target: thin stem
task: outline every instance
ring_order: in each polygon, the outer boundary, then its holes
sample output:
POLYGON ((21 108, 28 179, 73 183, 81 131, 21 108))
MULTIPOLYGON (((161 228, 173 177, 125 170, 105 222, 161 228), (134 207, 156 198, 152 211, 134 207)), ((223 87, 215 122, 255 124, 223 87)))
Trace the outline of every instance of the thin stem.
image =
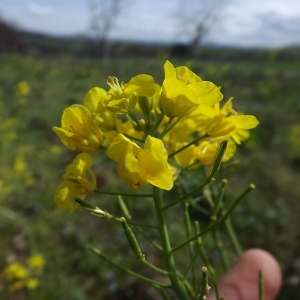
POLYGON ((160 135, 160 138, 163 138, 164 134, 165 135, 174 128, 175 125, 179 123, 178 122, 183 118, 181 117, 179 117, 175 122, 171 123, 170 124, 167 128, 167 129, 162 132, 164 133, 160 135))
POLYGON ((157 272, 162 275, 166 275, 169 276, 169 272, 166 271, 155 266, 146 260, 145 259, 140 261, 142 262, 142 263, 147 266, 151 269, 157 272))
POLYGON ((155 242, 149 237, 138 227, 137 228, 137 229, 142 236, 151 243, 154 247, 160 251, 162 251, 162 247, 155 242))
POLYGON ((200 300, 206 299, 206 295, 208 294, 209 290, 208 282, 207 269, 206 267, 202 267, 202 285, 199 297, 200 300))
POLYGON ((249 192, 255 188, 256 187, 252 184, 239 196, 238 196, 229 208, 227 212, 218 220, 211 225, 206 228, 200 232, 190 239, 180 245, 179 245, 175 247, 171 250, 173 252, 188 244, 192 241, 203 235, 207 232, 213 228, 214 228, 220 224, 221 223, 228 219, 229 216, 234 209, 243 199, 249 192))
POLYGON ((175 175, 179 175, 185 171, 190 169, 190 168, 199 164, 199 161, 196 161, 190 164, 185 167, 184 167, 176 173, 175 174, 175 175))
POLYGON ((191 260, 191 261, 188 267, 183 276, 184 281, 185 280, 194 266, 196 262, 199 255, 198 256, 198 252, 191 260))
POLYGON ((167 205, 162 208, 163 211, 183 201, 188 198, 194 194, 213 181, 215 180, 211 178, 209 178, 205 180, 204 183, 199 186, 184 196, 177 200, 167 205))
POLYGON ((218 250, 220 255, 221 261, 224 271, 225 272, 227 272, 229 269, 229 264, 227 254, 225 252, 224 246, 222 242, 218 236, 218 233, 216 228, 214 231, 213 229, 213 238, 216 246, 218 250))
POLYGON ((100 250, 90 246, 86 246, 88 247, 86 248, 90 250, 100 257, 105 261, 119 269, 129 274, 146 282, 153 286, 154 285, 167 288, 171 286, 170 285, 159 282, 143 276, 128 269, 121 266, 121 264, 118 264, 107 258, 105 254, 103 254, 100 250))
POLYGON ((208 136, 205 135, 200 137, 199 137, 194 140, 181 148, 175 151, 171 154, 170 153, 169 158, 170 158, 174 156, 180 152, 184 150, 190 146, 194 144, 202 139, 203 139, 208 136))
POLYGON ((172 286, 178 297, 182 300, 188 300, 189 298, 185 289, 182 283, 177 275, 174 259, 174 257, 171 251, 171 247, 170 243, 169 236, 163 212, 161 207, 162 197, 162 190, 156 187, 153 187, 154 191, 154 201, 156 213, 160 236, 162 244, 163 254, 165 262, 167 269, 170 274, 169 276, 172 286))
POLYGON ((225 222, 225 224, 228 234, 238 256, 242 256, 241 255, 243 252, 242 248, 238 239, 235 231, 232 225, 230 218, 228 218, 225 222))
POLYGON ((264 284, 263 275, 261 270, 259 270, 259 300, 264 300, 264 284))
POLYGON ((163 299, 166 300, 170 300, 170 297, 169 296, 163 288, 158 286, 158 287, 153 286, 159 291, 159 292, 163 299))
POLYGON ((131 140, 133 140, 141 143, 145 143, 145 141, 129 135, 122 132, 116 131, 118 132, 123 134, 123 135, 131 140))
POLYGON ((153 197, 153 194, 140 194, 126 193, 122 193, 106 191, 97 189, 95 189, 94 192, 100 194, 114 195, 118 196, 127 197, 147 197, 145 198, 153 197))
MULTIPOLYGON (((210 274, 216 295, 216 299, 219 299, 218 289, 217 282, 214 269, 212 267, 209 262, 207 255, 203 246, 203 243, 201 238, 199 236, 197 239, 197 243, 199 250, 199 252, 200 256, 204 263, 207 267, 210 274)), ((196 233, 198 233, 200 232, 199 221, 195 222, 195 227, 196 233)))
MULTIPOLYGON (((185 203, 184 216, 184 221, 186 229, 186 233, 188 240, 191 236, 191 223, 189 213, 188 211, 189 205, 188 203, 185 203)), ((194 243, 192 242, 188 244, 189 251, 190 261, 192 261, 194 256, 194 243)), ((193 287, 195 291, 196 289, 196 280, 195 273, 195 269, 192 265, 192 270, 191 268, 192 273, 192 277, 193 287)))
POLYGON ((153 128, 152 129, 151 134, 152 136, 155 132, 157 128, 158 128, 162 121, 165 115, 162 113, 161 113, 157 119, 153 128))
POLYGON ((135 122, 135 123, 139 130, 143 131, 146 135, 149 135, 149 132, 142 126, 141 126, 139 122, 136 118, 134 114, 135 113, 132 113, 131 111, 126 114, 135 122))
POLYGON ((161 140, 168 131, 169 127, 170 127, 172 122, 174 118, 170 118, 167 122, 166 125, 165 125, 163 130, 159 136, 159 137, 161 140))
POLYGON ((129 220, 127 220, 127 223, 133 225, 134 225, 142 227, 151 228, 158 229, 159 227, 155 225, 141 223, 129 220))

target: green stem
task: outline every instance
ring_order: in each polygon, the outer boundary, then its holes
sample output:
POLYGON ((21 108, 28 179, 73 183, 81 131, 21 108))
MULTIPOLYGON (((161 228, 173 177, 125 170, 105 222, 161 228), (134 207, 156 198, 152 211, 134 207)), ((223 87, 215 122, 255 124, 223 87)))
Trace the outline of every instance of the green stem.
POLYGON ((126 134, 122 132, 118 131, 116 131, 123 134, 123 135, 131 140, 133 140, 141 143, 145 143, 145 141, 134 137, 126 134))
POLYGON ((151 243, 154 247, 160 251, 162 251, 162 247, 155 242, 149 237, 138 227, 137 228, 137 229, 142 236, 151 243))
POLYGON ((256 187, 252 184, 239 196, 238 196, 229 208, 227 212, 218 220, 214 223, 203 230, 190 239, 180 245, 179 245, 175 247, 171 250, 173 252, 188 244, 192 241, 203 235, 207 232, 219 225, 221 223, 227 220, 229 216, 234 209, 243 199, 249 192, 255 188, 256 187))
MULTIPOLYGON (((213 286, 216 294, 216 299, 219 299, 218 289, 217 282, 214 269, 212 267, 209 262, 207 255, 203 246, 203 243, 201 238, 199 236, 197 239, 197 244, 199 248, 199 252, 200 256, 204 263, 206 265, 212 279, 213 286)), ((199 222, 197 221, 196 220, 195 225, 196 233, 199 233, 200 231, 199 222)))
POLYGON ((142 227, 151 228, 158 229, 158 226, 154 225, 141 223, 132 221, 131 220, 127 220, 127 223, 133 225, 142 227))
POLYGON ((158 118, 153 128, 152 127, 151 135, 154 135, 155 132, 157 128, 158 128, 162 121, 165 115, 162 113, 161 113, 158 118))
POLYGON ((173 157, 174 156, 180 152, 184 150, 190 146, 194 144, 202 139, 206 138, 208 136, 206 135, 199 137, 194 140, 181 148, 175 151, 171 154, 170 153, 169 158, 173 157))
POLYGON ((118 196, 129 197, 145 197, 150 198, 148 197, 153 197, 153 194, 138 194, 126 193, 122 193, 106 191, 97 189, 95 189, 94 192, 100 194, 114 195, 118 196))
POLYGON ((160 139, 162 139, 164 135, 168 132, 169 127, 170 127, 172 122, 174 118, 170 118, 164 127, 164 128, 160 135, 159 136, 160 139))
POLYGON ((153 285, 162 287, 169 288, 170 286, 170 285, 162 283, 159 282, 143 276, 128 269, 121 266, 121 265, 114 262, 108 258, 107 258, 105 254, 103 254, 100 250, 90 246, 87 246, 87 249, 91 250, 93 252, 98 256, 100 257, 105 261, 119 269, 131 275, 144 281, 153 286, 153 285))
MULTIPOLYGON (((184 216, 184 221, 186 229, 186 233, 188 240, 191 236, 191 223, 189 213, 188 211, 189 205, 188 203, 185 203, 184 216)), ((194 243, 192 242, 188 245, 189 251, 190 261, 192 261, 194 256, 194 243)), ((193 287, 195 291, 196 289, 197 283, 196 285, 195 269, 193 265, 191 270, 192 272, 192 277, 193 287)))
POLYGON ((259 300, 264 300, 264 284, 263 275, 261 270, 259 270, 259 300))
MULTIPOLYGON (((165 135, 174 128, 175 125, 179 123, 178 122, 183 118, 181 117, 179 117, 175 122, 171 123, 170 123, 168 127, 165 127, 166 131, 165 129, 162 134, 161 133, 160 138, 163 138, 164 134, 165 135)), ((172 119, 173 121, 173 118, 172 119)))
POLYGON ((243 252, 242 248, 240 244, 234 229, 231 222, 230 218, 228 218, 225 222, 225 224, 228 234, 238 256, 241 256, 243 252))
POLYGON ((208 286, 208 282, 207 269, 206 267, 202 267, 202 285, 199 297, 200 300, 206 299, 206 295, 207 295, 209 291, 208 286))
POLYGON ((132 118, 131 122, 133 119, 133 121, 138 128, 138 129, 142 131, 147 135, 149 135, 149 132, 142 126, 141 126, 139 122, 136 118, 134 114, 135 113, 132 113, 131 111, 126 114, 128 115, 131 120, 132 118))
POLYGON ((213 229, 213 238, 216 246, 218 250, 220 255, 221 261, 224 271, 225 272, 227 272, 229 269, 229 263, 227 255, 225 252, 223 243, 222 242, 218 236, 218 233, 216 228, 214 231, 213 229))
POLYGON ((174 257, 171 251, 171 247, 167 227, 161 205, 162 205, 162 190, 156 187, 153 187, 154 193, 154 198, 155 208, 159 230, 163 251, 164 260, 168 271, 170 273, 169 276, 172 286, 172 287, 180 300, 188 300, 189 298, 185 289, 182 283, 177 275, 174 259, 174 257))
POLYGON ((151 269, 157 272, 162 275, 166 275, 169 276, 169 272, 166 271, 155 266, 146 260, 145 259, 140 261, 142 262, 142 263, 151 269))
POLYGON ((208 178, 204 181, 205 182, 184 196, 177 200, 167 205, 162 208, 163 211, 183 201, 188 198, 194 194, 213 181, 215 180, 211 178, 208 178))
POLYGON ((163 299, 164 300, 170 300, 170 298, 168 294, 166 292, 162 287, 156 287, 154 286, 159 292, 163 299))
POLYGON ((176 173, 175 174, 175 175, 179 175, 185 171, 190 169, 190 168, 199 164, 199 161, 196 161, 188 165, 187 166, 182 168, 181 170, 176 173))
POLYGON ((186 271, 185 272, 184 276, 183 274, 183 279, 185 280, 194 266, 196 262, 199 255, 197 253, 191 260, 191 261, 186 271))

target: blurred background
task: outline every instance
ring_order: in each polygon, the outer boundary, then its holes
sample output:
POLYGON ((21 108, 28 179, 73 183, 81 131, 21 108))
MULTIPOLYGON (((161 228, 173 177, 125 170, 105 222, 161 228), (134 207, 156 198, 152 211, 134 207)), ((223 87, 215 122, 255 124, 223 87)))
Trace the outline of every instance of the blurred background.
MULTIPOLYGON (((283 286, 277 299, 300 299, 300 46, 300 2, 296 0, 251 1, 223 0, 198 1, 194 0, 154 1, 130 0, 35 0, 1 0, 0 7, 0 257, 0 271, 14 261, 24 261, 33 254, 41 252, 46 261, 44 272, 40 276, 40 285, 37 289, 8 291, 4 277, 0 276, 0 299, 7 299, 141 299, 152 299, 156 297, 152 290, 105 264, 84 248, 88 244, 98 247, 137 270, 141 269, 116 226, 77 211, 71 214, 57 210, 52 200, 55 187, 59 184, 67 164, 71 162, 75 154, 65 149, 52 131, 52 126, 59 126, 63 108, 75 103, 82 103, 85 93, 94 86, 106 87, 107 75, 117 76, 120 81, 127 82, 135 75, 145 73, 152 75, 159 84, 163 79, 163 64, 167 58, 176 66, 186 65, 202 78, 221 86, 226 100, 233 95, 236 110, 255 115, 260 121, 259 127, 252 131, 252 136, 238 149, 234 163, 236 171, 228 175, 228 198, 236 196, 251 182, 257 187, 236 210, 232 219, 243 248, 260 247, 272 253, 280 262, 283 272, 283 286), (128 252, 125 258, 120 255, 128 252)), ((114 167, 99 156, 98 161, 98 185, 105 188, 124 189, 124 184, 114 178, 114 167)), ((119 213, 113 198, 103 197, 94 201, 112 213, 119 213)), ((143 206, 136 204, 132 207, 143 216, 143 206)))

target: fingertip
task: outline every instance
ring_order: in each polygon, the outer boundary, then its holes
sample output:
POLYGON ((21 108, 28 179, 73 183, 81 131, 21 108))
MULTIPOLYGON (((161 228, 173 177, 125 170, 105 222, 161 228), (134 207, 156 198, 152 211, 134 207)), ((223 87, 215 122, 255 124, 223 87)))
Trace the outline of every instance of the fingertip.
MULTIPOLYGON (((265 300, 270 300, 274 299, 280 289, 281 281, 281 272, 279 264, 271 254, 261 249, 252 249, 245 251, 236 264, 222 280, 219 285, 219 296, 229 300, 250 300, 258 298, 258 275, 260 269, 262 271, 264 282, 265 300)), ((216 299, 214 295, 209 295, 208 300, 216 299)))
POLYGON ((279 291, 281 284, 282 280, 281 269, 279 264, 275 258, 268 252, 264 250, 260 249, 252 249, 245 251, 241 258, 243 264, 250 266, 251 274, 245 275, 249 282, 258 282, 258 273, 261 269, 263 278, 265 294, 265 300, 274 299, 279 291), (253 276, 256 274, 256 277, 253 276))

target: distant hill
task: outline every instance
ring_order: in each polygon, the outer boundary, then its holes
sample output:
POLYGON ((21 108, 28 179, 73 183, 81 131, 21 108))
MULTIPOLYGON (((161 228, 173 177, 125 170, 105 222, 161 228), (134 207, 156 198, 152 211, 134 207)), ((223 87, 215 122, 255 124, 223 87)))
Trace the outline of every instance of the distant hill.
MULTIPOLYGON (((0 20, 0 53, 10 53, 15 52, 30 55, 61 55, 91 57, 103 57, 103 49, 100 43, 86 36, 71 36, 61 37, 26 31, 17 28, 5 22, 0 20)), ((275 50, 257 49, 242 49, 227 47, 223 47, 219 45, 204 45, 198 48, 198 55, 201 59, 212 60, 232 61, 243 60, 265 60, 270 58, 270 52, 276 53, 276 59, 289 60, 300 59, 300 47, 298 46, 275 50)), ((152 57, 154 56, 181 57, 189 60, 189 50, 188 45, 180 44, 170 45, 172 44, 150 44, 137 42, 123 41, 111 41, 109 45, 109 51, 110 57, 135 56, 147 56, 152 57)))

